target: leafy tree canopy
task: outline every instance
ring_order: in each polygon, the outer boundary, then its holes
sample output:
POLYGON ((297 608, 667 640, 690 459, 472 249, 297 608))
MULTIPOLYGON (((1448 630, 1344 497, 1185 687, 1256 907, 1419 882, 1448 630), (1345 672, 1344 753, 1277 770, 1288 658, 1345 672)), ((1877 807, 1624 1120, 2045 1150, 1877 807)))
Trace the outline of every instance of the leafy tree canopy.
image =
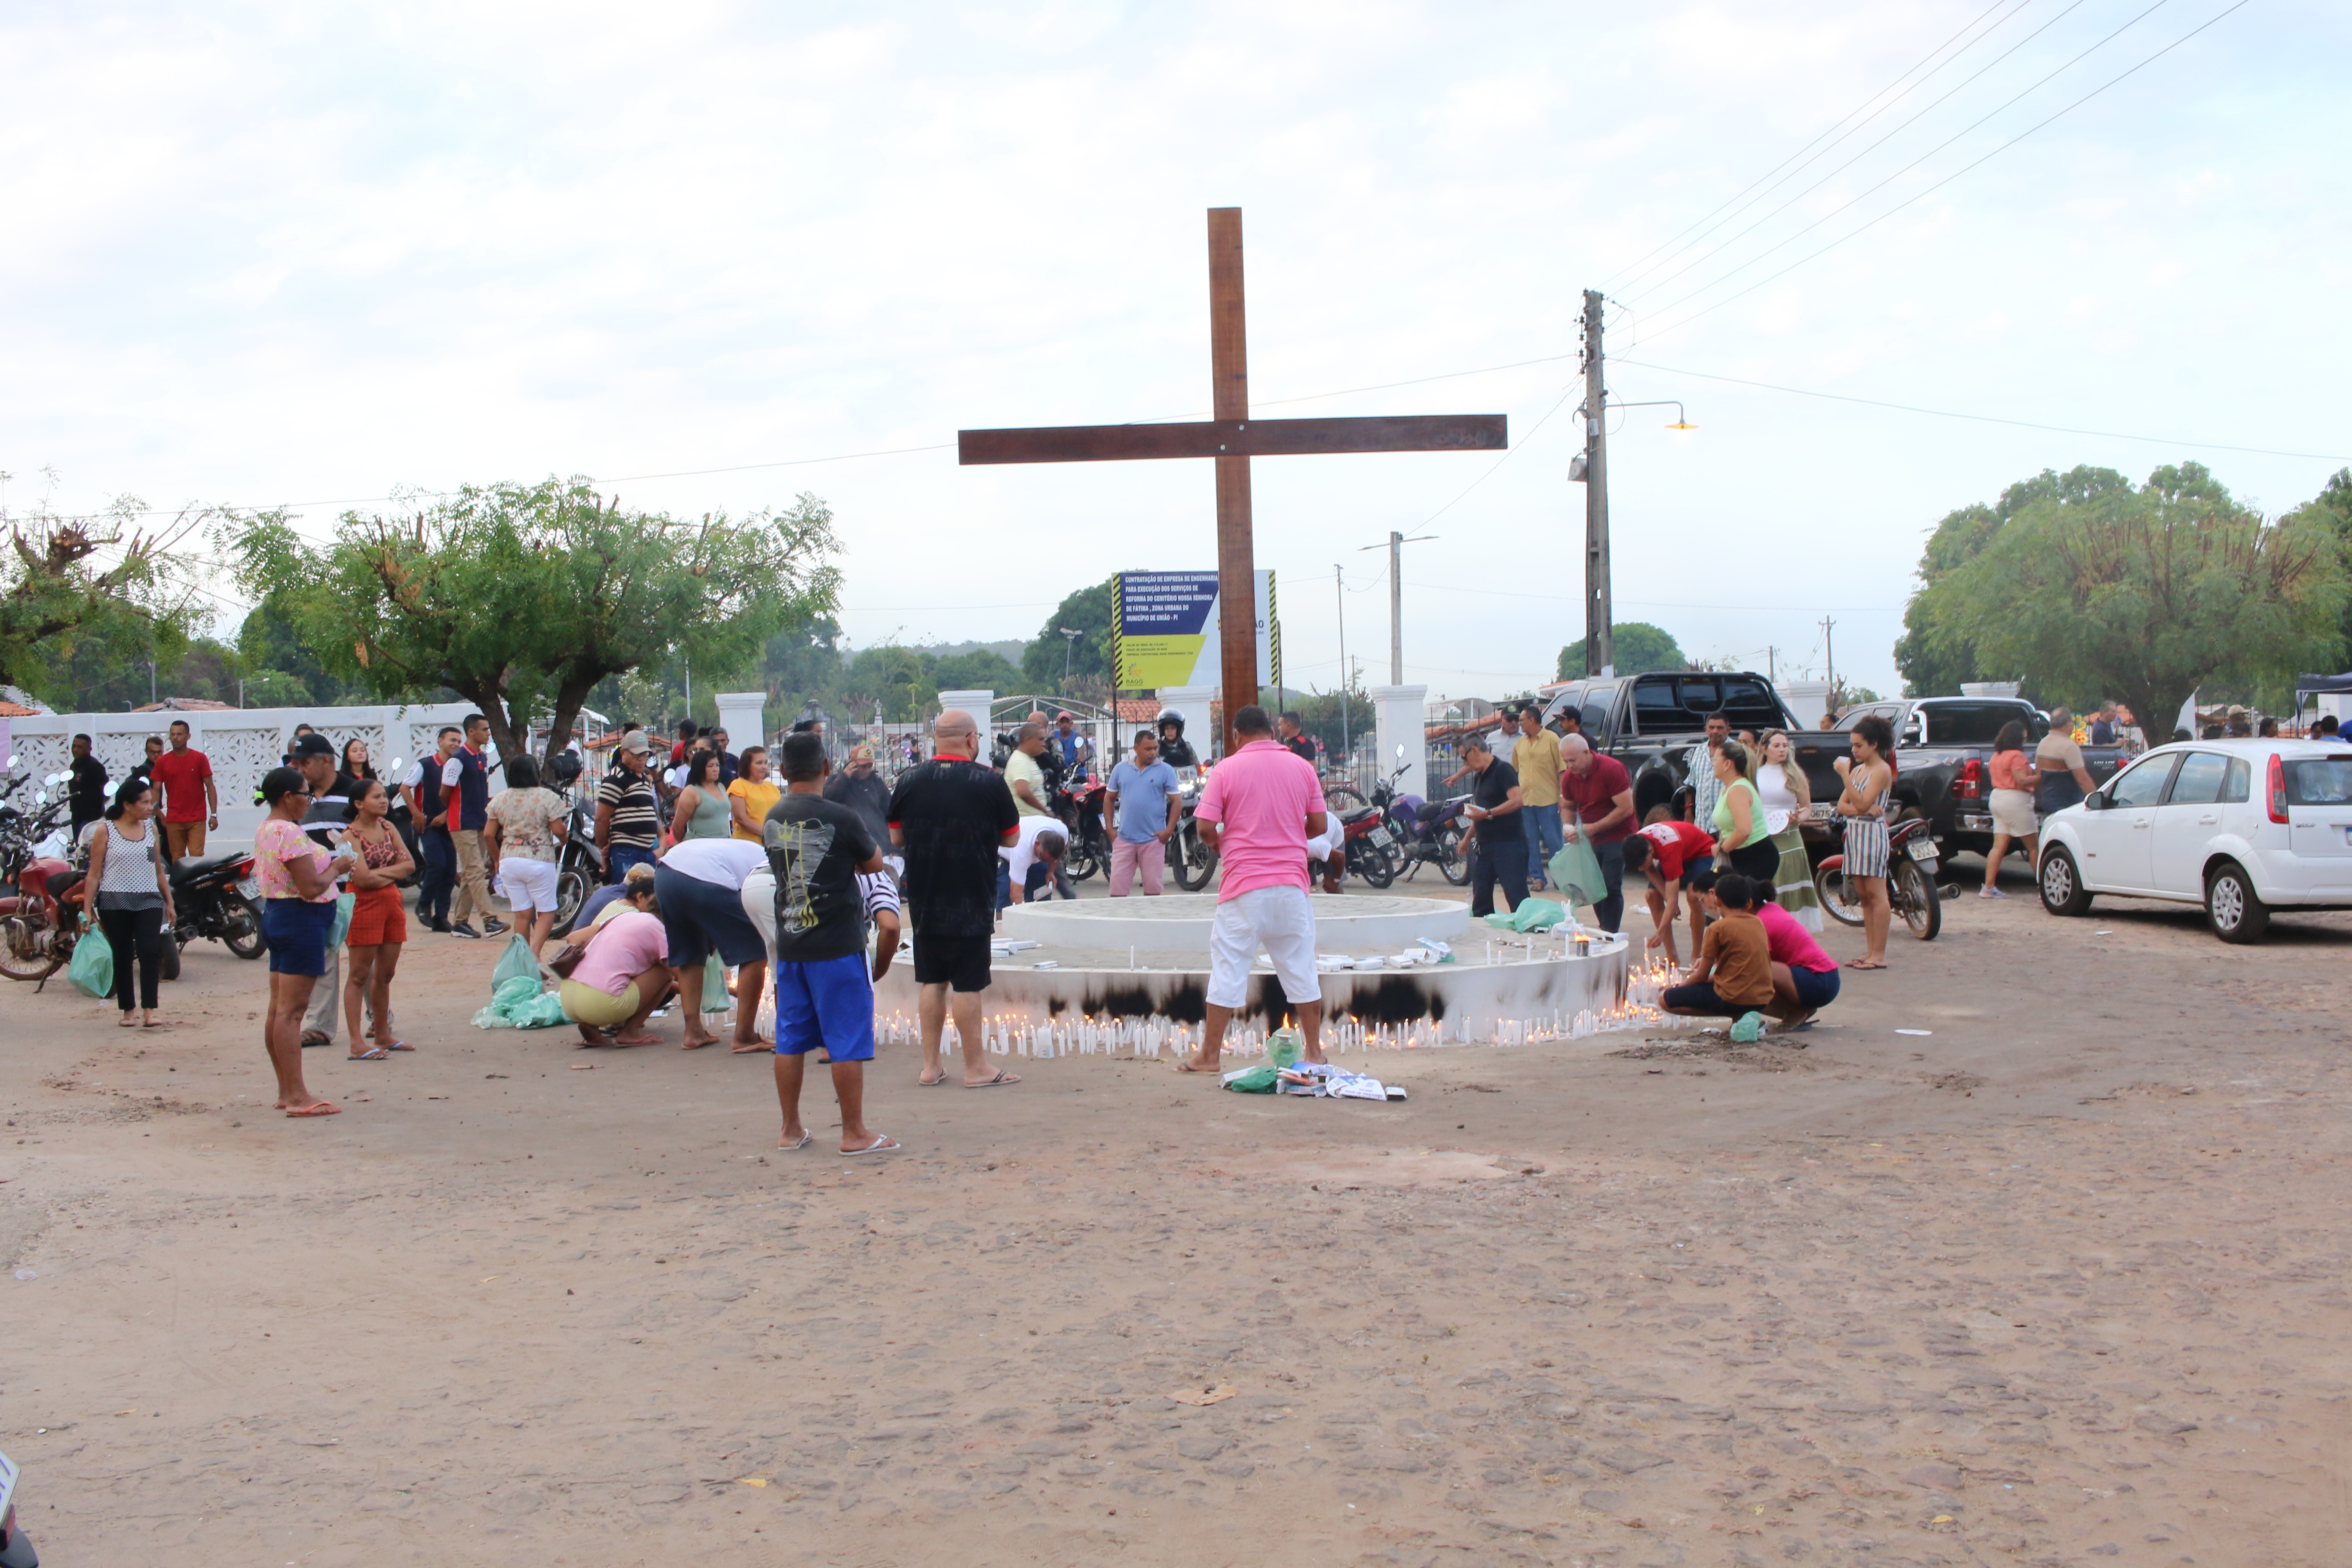
POLYGON ((2044 701, 2124 700, 2158 739, 2165 721, 2200 684, 2274 679, 2338 658, 2347 587, 2342 550, 2334 531, 2306 517, 2271 523, 2241 504, 2200 464, 2159 467, 2137 489, 2105 470, 2081 469, 2038 489, 1964 559, 1938 572, 1912 606, 1931 647, 1971 648, 1977 668, 1995 679, 2020 679, 2044 701))
MULTIPOLYGON (((1612 642, 1614 668, 1619 675, 1685 670, 1692 666, 1671 634, 1650 623, 1612 623, 1612 642)), ((1586 675, 1586 639, 1580 637, 1561 650, 1557 668, 1559 679, 1580 679, 1586 675)))
MULTIPOLYGON (((2352 563, 2352 468, 2347 468, 2331 476, 2318 496, 2282 520, 2284 523, 2323 527, 2333 533, 2347 563, 2352 563)), ((2348 601, 2338 626, 2345 645, 2347 658, 2352 658, 2352 601, 2348 601)), ((2341 667, 2331 663, 2327 668, 2332 672, 2341 667)))
POLYGON ((715 671, 742 667, 784 626, 834 609, 839 583, 830 510, 808 494, 782 511, 680 520, 603 500, 581 479, 470 487, 409 517, 344 515, 329 542, 305 541, 280 517, 248 520, 222 531, 247 593, 275 600, 329 670, 387 700, 445 686, 483 711, 502 755, 520 754, 531 716, 548 715, 550 752, 564 747, 584 698, 607 679, 678 657, 715 671))
POLYGON ((191 510, 160 531, 149 532, 140 525, 148 510, 136 497, 122 497, 101 516, 66 518, 41 511, 24 521, 0 516, 8 530, 10 549, 0 560, 0 682, 54 701, 71 702, 77 669, 125 667, 152 658, 167 670, 179 659, 198 620, 194 590, 175 568, 175 552, 190 533, 222 514, 191 510))
MULTIPOLYGON (((1116 579, 1112 577, 1067 595, 1024 652, 1020 683, 1035 691, 1076 695, 1076 682, 1108 683, 1113 672, 1111 637, 1113 595, 1116 579), (1082 633, 1075 641, 1063 636, 1065 627, 1082 633), (1066 691, 1065 674, 1066 658, 1071 689, 1066 691)), ((1014 685, 990 688, 1010 692, 1014 685)))

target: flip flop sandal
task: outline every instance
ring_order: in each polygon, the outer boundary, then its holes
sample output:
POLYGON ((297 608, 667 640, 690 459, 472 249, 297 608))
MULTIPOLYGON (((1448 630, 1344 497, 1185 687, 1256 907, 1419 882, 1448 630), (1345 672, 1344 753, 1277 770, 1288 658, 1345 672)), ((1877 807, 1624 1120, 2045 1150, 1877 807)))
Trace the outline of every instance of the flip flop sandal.
POLYGON ((803 1137, 795 1142, 778 1145, 782 1152, 791 1152, 802 1149, 809 1145, 814 1135, 804 1131, 803 1137))
POLYGON ((301 1038, 300 1045, 302 1048, 319 1048, 331 1044, 331 1037, 324 1035, 315 1035, 306 1032, 301 1038))
POLYGON ((977 1084, 968 1083, 963 1086, 968 1089, 974 1089, 1010 1085, 1021 1081, 1018 1077, 1010 1074, 1001 1069, 990 1079, 977 1084))
POLYGON ((396 1041, 388 1046, 380 1048, 390 1051, 412 1051, 416 1050, 415 1047, 404 1041, 396 1041))
POLYGON ((377 1061, 388 1059, 388 1053, 383 1047, 373 1047, 364 1053, 350 1056, 347 1059, 356 1062, 361 1061, 377 1061))
POLYGON ((944 1072, 940 1078, 929 1079, 923 1079, 919 1076, 919 1087, 939 1087, 947 1080, 944 1072))
POLYGON ((321 1100, 306 1109, 288 1109, 285 1113, 288 1118, 312 1118, 341 1114, 341 1108, 332 1102, 321 1100))
POLYGON ((900 1152, 903 1146, 887 1135, 882 1135, 877 1142, 864 1149, 842 1152, 845 1158, 852 1158, 863 1155, 880 1154, 900 1152))
POLYGON ((1180 1074, 1196 1074, 1217 1075, 1223 1070, 1220 1068, 1196 1067, 1189 1064, 1180 1062, 1171 1069, 1180 1074))

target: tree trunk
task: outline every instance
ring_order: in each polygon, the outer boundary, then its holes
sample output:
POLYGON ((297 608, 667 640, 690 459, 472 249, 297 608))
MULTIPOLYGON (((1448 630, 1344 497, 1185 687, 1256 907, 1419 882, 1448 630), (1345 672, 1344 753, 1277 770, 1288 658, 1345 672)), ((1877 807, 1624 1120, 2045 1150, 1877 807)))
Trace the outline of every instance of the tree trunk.
POLYGON ((488 721, 493 742, 502 761, 524 754, 525 739, 518 735, 505 697, 502 681, 478 680, 464 684, 451 681, 451 689, 472 703, 488 721))
MULTIPOLYGON (((2179 710, 2189 699, 2193 692, 2140 684, 2137 689, 2127 689, 2117 693, 2129 708, 2151 748, 2172 742, 2179 710)), ((2197 738, 2192 725, 2191 739, 2197 738)))
POLYGON ((570 743, 579 711, 595 683, 574 677, 564 680, 558 688, 554 699, 545 760, 550 762, 570 743))

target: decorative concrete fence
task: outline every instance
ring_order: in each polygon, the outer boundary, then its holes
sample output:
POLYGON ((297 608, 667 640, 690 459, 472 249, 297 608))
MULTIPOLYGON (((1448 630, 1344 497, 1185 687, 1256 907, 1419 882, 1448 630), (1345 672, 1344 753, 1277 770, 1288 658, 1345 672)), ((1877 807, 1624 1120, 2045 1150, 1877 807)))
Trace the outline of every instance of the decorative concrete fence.
POLYGON ((15 770, 43 777, 67 770, 72 736, 89 733, 94 755, 106 768, 110 786, 143 762, 143 742, 149 735, 167 738, 170 723, 184 720, 192 729, 191 747, 206 754, 214 771, 222 821, 207 849, 248 847, 264 811, 253 802, 263 776, 280 763, 298 724, 308 722, 341 748, 352 739, 365 742, 377 773, 392 784, 407 763, 433 748, 435 733, 442 725, 457 723, 473 709, 462 702, 441 704, 54 714, 5 720, 15 770))

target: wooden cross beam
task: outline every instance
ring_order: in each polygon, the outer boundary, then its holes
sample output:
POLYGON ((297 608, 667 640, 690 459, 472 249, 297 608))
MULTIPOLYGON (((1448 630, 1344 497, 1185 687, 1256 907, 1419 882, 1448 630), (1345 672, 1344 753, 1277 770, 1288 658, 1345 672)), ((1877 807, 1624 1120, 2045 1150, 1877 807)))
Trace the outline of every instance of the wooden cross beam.
POLYGON ((1213 419, 1205 422, 963 430, 959 433, 960 463, 966 465, 1210 458, 1215 460, 1220 621, 1220 661, 1228 751, 1232 715, 1257 700, 1250 462, 1252 457, 1394 451, 1503 450, 1508 444, 1504 415, 1253 420, 1248 410, 1241 210, 1235 207, 1208 209, 1212 326, 1213 419))

